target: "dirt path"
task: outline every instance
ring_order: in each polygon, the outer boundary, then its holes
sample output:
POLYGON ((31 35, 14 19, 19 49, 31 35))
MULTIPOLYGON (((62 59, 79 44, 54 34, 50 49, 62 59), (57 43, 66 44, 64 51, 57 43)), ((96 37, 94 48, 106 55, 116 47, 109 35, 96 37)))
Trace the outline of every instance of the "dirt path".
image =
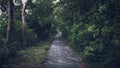
POLYGON ((47 59, 45 64, 45 68, 85 68, 83 67, 82 67, 78 59, 70 48, 70 47, 65 45, 65 43, 61 40, 57 38, 58 39, 54 40, 49 51, 48 50, 48 54, 47 59))

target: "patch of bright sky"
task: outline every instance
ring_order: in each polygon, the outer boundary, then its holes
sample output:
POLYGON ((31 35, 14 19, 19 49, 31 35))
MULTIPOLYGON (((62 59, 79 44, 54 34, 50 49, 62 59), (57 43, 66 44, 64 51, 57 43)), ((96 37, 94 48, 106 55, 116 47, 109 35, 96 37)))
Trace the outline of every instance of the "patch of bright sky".
MULTIPOLYGON (((14 2, 17 0, 13 0, 13 1, 15 5, 19 5, 21 4, 14 2)), ((22 2, 25 6, 25 3, 28 1, 26 0, 22 0, 22 2)), ((36 0, 32 0, 33 4, 36 0)))
POLYGON ((56 0, 52 2, 55 4, 57 3, 60 2, 60 0, 56 0))
MULTIPOLYGON (((60 0, 56 0, 52 2, 55 4, 59 2, 60 2, 60 0)), ((28 1, 26 0, 22 0, 22 2, 25 6, 25 3, 28 1)), ((15 0, 13 0, 15 5, 19 5, 16 3, 15 4, 15 0)), ((0 14, 1 16, 2 12, 0 9, 0 14)), ((37 0, 32 0, 34 2, 37 0)))
POLYGON ((34 3, 36 0, 31 1, 34 3))
POLYGON ((25 5, 28 0, 22 0, 22 4, 25 5))

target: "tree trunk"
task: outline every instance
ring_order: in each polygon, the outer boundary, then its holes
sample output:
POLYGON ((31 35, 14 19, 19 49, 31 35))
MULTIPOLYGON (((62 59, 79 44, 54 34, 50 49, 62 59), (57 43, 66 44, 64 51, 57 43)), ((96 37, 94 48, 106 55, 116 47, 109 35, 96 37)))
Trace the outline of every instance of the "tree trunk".
MULTIPOLYGON (((22 31, 23 43, 23 47, 26 47, 26 29, 25 16, 25 10, 28 2, 27 0, 25 4, 22 4, 22 26, 23 24, 22 31)), ((21 0, 21 2, 22 2, 22 1, 21 0)))
POLYGON ((22 31, 23 43, 24 48, 26 45, 26 37, 25 32, 26 34, 26 30, 25 17, 25 7, 23 5, 22 10, 22 22, 23 28, 22 26, 22 31))
POLYGON ((5 45, 7 45, 7 46, 12 43, 13 43, 13 9, 14 7, 13 0, 8 0, 8 18, 7 31, 6 40, 5 45))

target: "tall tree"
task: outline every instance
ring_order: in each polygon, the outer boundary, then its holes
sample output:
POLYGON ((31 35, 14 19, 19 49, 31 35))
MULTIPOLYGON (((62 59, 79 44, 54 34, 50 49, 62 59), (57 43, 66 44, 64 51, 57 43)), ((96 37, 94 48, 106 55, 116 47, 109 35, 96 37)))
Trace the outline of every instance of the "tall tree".
POLYGON ((25 17, 25 10, 27 6, 28 0, 24 1, 22 0, 22 22, 23 26, 22 29, 23 33, 22 31, 23 39, 23 46, 26 46, 26 34, 25 36, 26 31, 25 26, 26 28, 25 17))
POLYGON ((8 20, 7 31, 6 40, 5 44, 7 45, 13 42, 13 11, 14 5, 13 0, 8 0, 8 20))

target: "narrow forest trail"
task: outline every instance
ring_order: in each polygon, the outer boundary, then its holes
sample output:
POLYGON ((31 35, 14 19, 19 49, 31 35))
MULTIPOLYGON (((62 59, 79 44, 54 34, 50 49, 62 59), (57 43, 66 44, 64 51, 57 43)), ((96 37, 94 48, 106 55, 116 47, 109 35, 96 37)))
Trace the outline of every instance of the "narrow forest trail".
POLYGON ((58 36, 56 38, 53 42, 51 46, 49 52, 48 50, 47 58, 45 64, 45 68, 85 68, 82 64, 81 62, 80 64, 80 62, 76 55, 72 50, 73 49, 69 49, 71 48, 65 44, 64 41, 62 41, 59 34, 55 35, 58 36))

